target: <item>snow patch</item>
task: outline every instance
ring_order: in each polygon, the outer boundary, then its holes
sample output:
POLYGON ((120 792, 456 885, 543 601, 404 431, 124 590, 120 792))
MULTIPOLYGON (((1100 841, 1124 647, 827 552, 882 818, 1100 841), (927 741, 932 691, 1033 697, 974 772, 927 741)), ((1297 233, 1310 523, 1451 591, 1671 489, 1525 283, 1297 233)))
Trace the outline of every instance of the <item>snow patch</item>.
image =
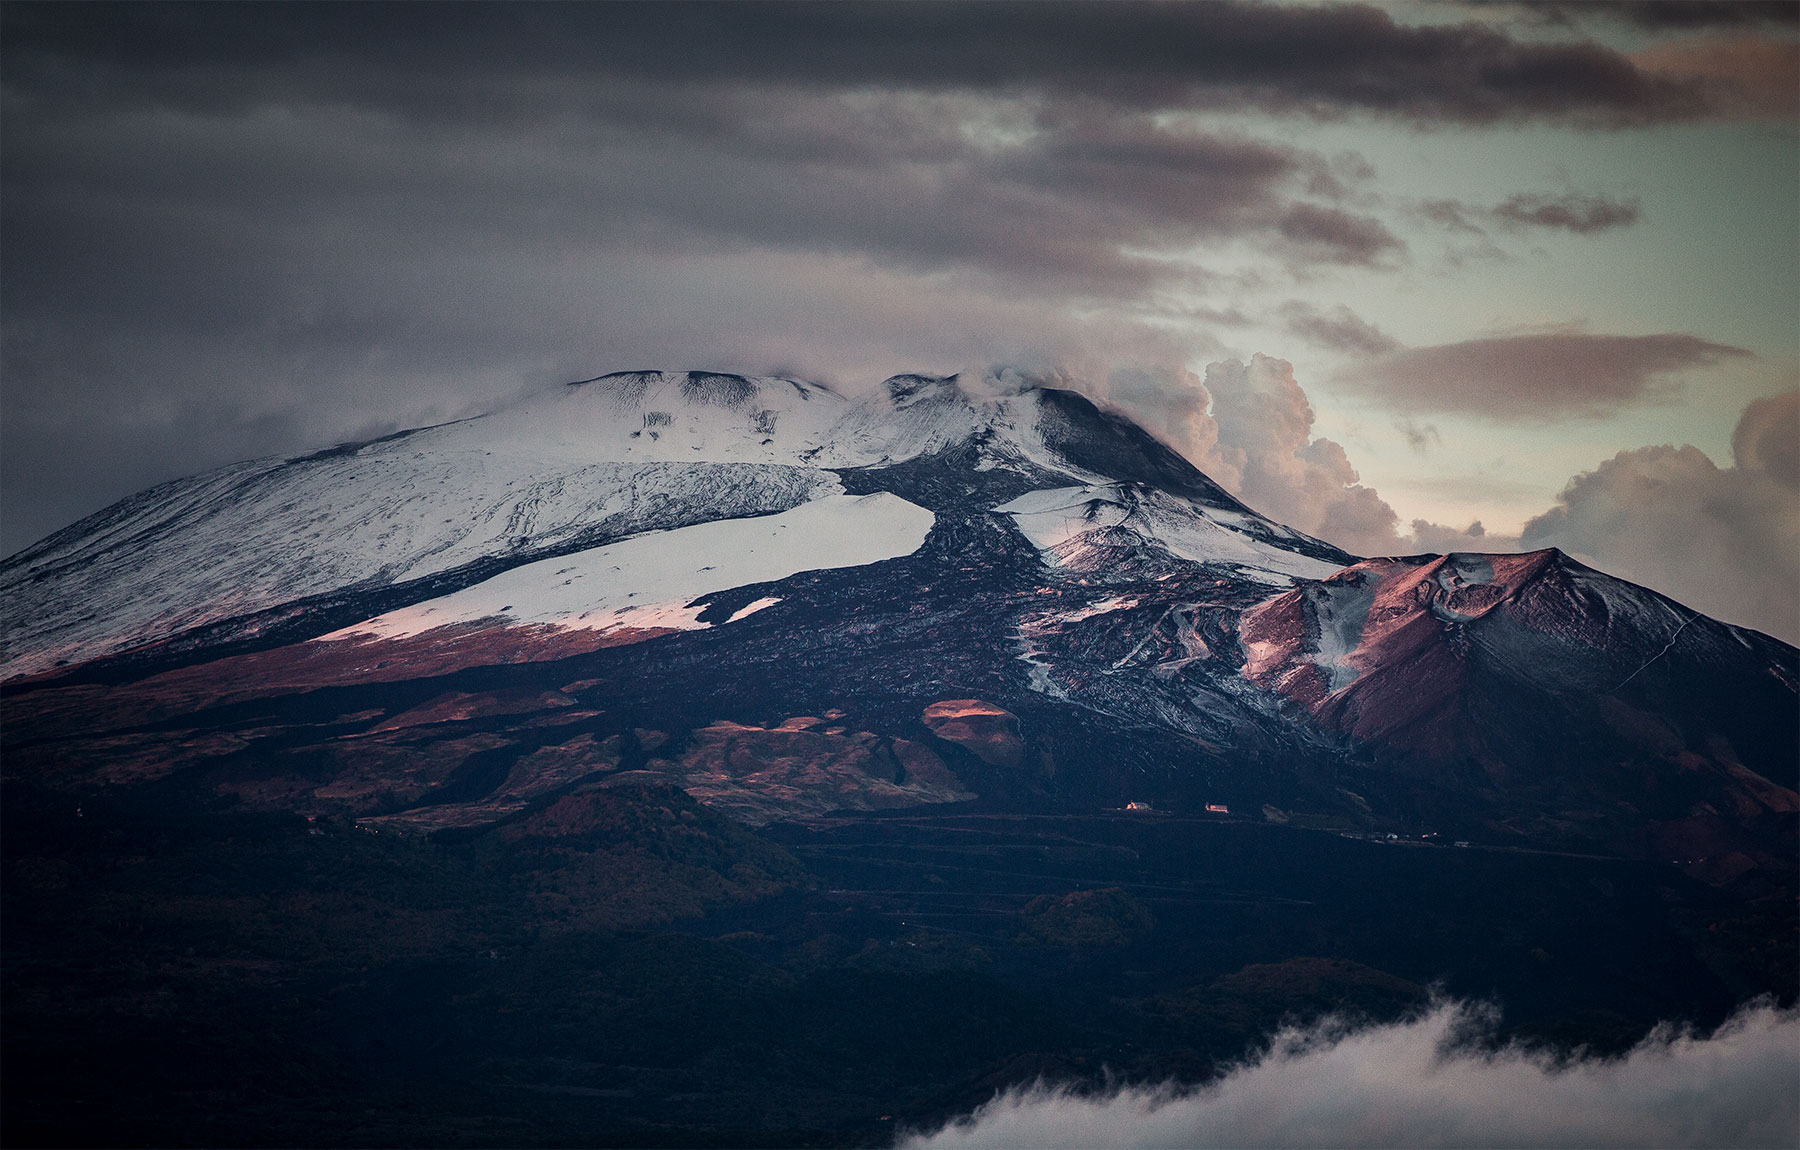
POLYGON ((1112 595, 1071 611, 1054 613, 1038 617, 1047 623, 1074 623, 1093 617, 1135 607, 1139 604, 1139 597, 1112 595))
MULTIPOLYGON (((488 414, 287 459, 244 463, 146 491, 0 563, 0 677, 29 675, 221 624, 216 642, 243 635, 258 613, 326 596, 376 592, 494 560, 531 561, 547 553, 708 522, 776 513, 844 490, 833 469, 882 467, 972 443, 975 469, 1062 475, 1071 486, 1020 497, 1009 509, 1039 547, 1123 522, 1180 557, 1241 566, 1252 578, 1278 585, 1329 573, 1331 566, 1284 550, 1281 530, 1257 517, 1213 509, 1083 470, 1046 445, 1043 395, 1012 380, 996 383, 976 376, 895 376, 879 393, 853 401, 807 381, 706 372, 633 371, 543 389, 488 414)), ((614 609, 650 618, 637 599, 614 609)))
POLYGON ((1309 659, 1326 674, 1332 692, 1351 686, 1361 674, 1361 669, 1349 660, 1360 646, 1362 633, 1374 604, 1379 583, 1372 579, 1321 583, 1305 588, 1306 602, 1312 608, 1319 632, 1317 647, 1309 659))
MULTIPOLYGON (((700 597, 741 586, 780 580, 804 571, 856 567, 916 552, 936 520, 932 512, 886 492, 863 496, 832 495, 775 515, 718 521, 651 533, 574 554, 522 565, 469 588, 349 626, 316 640, 402 638, 447 626, 495 619, 508 624, 547 625, 573 630, 702 629, 700 597)), ((735 612, 730 622, 780 601, 766 596, 735 612)))
POLYGON ((1494 582, 1496 577, 1493 564, 1486 555, 1475 553, 1453 553, 1446 556, 1434 577, 1444 591, 1455 592, 1465 585, 1484 585, 1494 582))
POLYGON ((1053 698, 1066 700, 1070 697, 1052 678, 1053 666, 1042 657, 1045 653, 1030 641, 1021 639, 1021 652, 1015 657, 1027 665, 1029 689, 1053 698))
POLYGON ((1338 571, 1339 565, 1293 552, 1260 539, 1244 530, 1252 522, 1240 514, 1212 509, 1161 491, 1134 484, 1096 484, 1028 492, 994 510, 1008 514, 1033 545, 1045 554, 1091 532, 1110 527, 1128 527, 1177 556, 1198 563, 1225 564, 1241 569, 1247 577, 1277 586, 1290 585, 1294 579, 1319 579, 1338 571))
POLYGON ((735 612, 727 619, 726 623, 735 622, 747 616, 782 602, 782 597, 769 597, 765 596, 746 605, 735 612))

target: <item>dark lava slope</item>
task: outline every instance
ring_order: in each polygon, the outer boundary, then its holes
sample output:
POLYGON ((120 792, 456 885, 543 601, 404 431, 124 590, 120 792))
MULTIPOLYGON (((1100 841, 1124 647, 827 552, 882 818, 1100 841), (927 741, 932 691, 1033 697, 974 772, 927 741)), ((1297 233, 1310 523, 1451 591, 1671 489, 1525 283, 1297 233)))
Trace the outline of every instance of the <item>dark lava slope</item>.
MULTIPOLYGON (((360 636, 349 624, 613 545, 545 488, 526 544, 471 558, 460 535, 419 544, 459 575, 357 574, 358 536, 336 545, 352 578, 319 613, 296 600, 250 604, 289 622, 264 631, 175 600, 161 632, 58 631, 101 655, 6 684, 3 694, 7 1132, 10 1141, 244 1144, 838 1144, 875 1142, 1035 1077, 1202 1080, 1283 1018, 1342 1009, 1387 1018, 1421 1003, 1430 985, 1499 1003, 1510 1034, 1617 1050, 1662 1018, 1712 1022, 1754 994, 1796 997, 1796 651, 1550 553, 1361 560, 1261 519, 1139 428, 1069 392, 983 394, 941 377, 900 377, 862 406, 779 382, 637 373, 566 401, 612 455, 604 476, 563 461, 562 488, 650 532, 881 492, 931 514, 923 543, 882 560, 727 586, 616 629, 556 626, 502 611, 436 628, 360 636), (690 468, 640 451, 717 455, 690 468)), ((452 476, 482 452, 522 452, 511 426, 428 453, 416 436, 335 456, 383 476, 452 476)), ((199 520, 214 548, 231 512, 214 506, 199 520)))

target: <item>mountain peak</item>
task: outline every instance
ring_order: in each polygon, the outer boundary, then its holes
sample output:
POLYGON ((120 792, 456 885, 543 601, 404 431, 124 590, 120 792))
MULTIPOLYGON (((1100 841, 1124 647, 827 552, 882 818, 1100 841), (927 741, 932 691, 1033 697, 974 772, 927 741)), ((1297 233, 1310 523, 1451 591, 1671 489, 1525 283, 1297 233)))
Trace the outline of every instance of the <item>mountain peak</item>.
POLYGON ((624 406, 641 406, 649 399, 665 401, 676 399, 684 406, 712 406, 737 409, 767 400, 773 395, 781 400, 787 399, 790 391, 805 401, 821 395, 842 398, 825 385, 783 377, 759 377, 706 370, 671 372, 652 370, 626 370, 568 383, 566 387, 583 389, 590 394, 605 394, 624 406))
POLYGON ((1775 669, 1783 663, 1780 644, 1705 617, 1647 589, 1587 567, 1555 548, 1517 554, 1461 553, 1368 559, 1272 598, 1244 613, 1239 625, 1247 679, 1304 705, 1324 727, 1358 739, 1441 757, 1493 744, 1480 708, 1470 706, 1471 692, 1540 698, 1542 706, 1601 697, 1640 701, 1664 690, 1679 668, 1729 665, 1755 650, 1775 669))
POLYGON ((1327 573, 1352 557, 1256 515, 1128 418, 1019 372, 897 375, 857 398, 802 380, 711 371, 629 370, 542 388, 483 415, 290 458, 252 461, 176 482, 126 500, 11 558, 0 570, 7 625, 0 649, 0 673, 16 678, 139 649, 178 659, 186 652, 309 638, 458 591, 517 567, 615 543, 631 536, 744 517, 779 515, 830 496, 886 490, 983 521, 1004 502, 1039 493, 1000 518, 1054 548, 1128 518, 1148 546, 1166 547, 1177 563, 1232 563, 1274 586, 1327 573), (1058 518, 1063 493, 1085 488, 1102 493, 1091 515, 1065 529, 1058 518))
POLYGON ((836 784, 729 780, 758 761, 702 752, 742 736, 769 751, 803 742, 796 717, 860 712, 857 728, 825 726, 813 751, 844 768, 858 803, 1103 801, 1305 810, 1322 819, 1442 826, 1543 818, 1546 840, 1597 842, 1642 820, 1591 789, 1635 803, 1660 786, 1657 819, 1681 820, 1701 802, 1744 814, 1720 839, 1768 854, 1759 819, 1792 808, 1793 649, 1725 626, 1554 551, 1360 559, 1259 516, 1126 416, 1019 374, 898 375, 854 398, 787 378, 633 370, 542 390, 487 415, 295 459, 248 463, 144 493, 0 568, 12 739, 90 728, 164 740, 147 769, 172 770, 253 738, 181 744, 173 714, 215 712, 266 725, 265 713, 217 704, 273 699, 299 727, 233 761, 260 780, 273 762, 334 764, 329 780, 297 765, 263 793, 419 828, 485 825, 607 772, 673 780, 703 802, 789 815, 844 805, 836 784), (1005 715, 1028 754, 958 764, 955 785, 901 745, 926 736, 918 716, 956 699, 1005 715), (453 744, 404 729, 480 720, 505 729, 453 744), (98 698, 106 712, 70 725, 59 708, 98 698), (397 770, 437 781, 394 791, 397 770), (555 732, 566 720, 592 728, 575 739, 555 732))
POLYGON ((957 375, 938 375, 918 373, 904 373, 887 378, 881 386, 890 405, 898 408, 917 402, 952 395, 961 395, 961 389, 956 386, 957 375))

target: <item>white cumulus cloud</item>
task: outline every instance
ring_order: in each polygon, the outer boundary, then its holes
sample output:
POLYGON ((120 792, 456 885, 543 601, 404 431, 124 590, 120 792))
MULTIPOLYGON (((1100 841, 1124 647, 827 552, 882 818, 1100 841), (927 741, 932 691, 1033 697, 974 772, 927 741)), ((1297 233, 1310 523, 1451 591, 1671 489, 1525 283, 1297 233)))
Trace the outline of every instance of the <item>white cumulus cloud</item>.
POLYGON ((1181 369, 1114 370, 1097 392, 1161 434, 1199 468, 1258 512, 1359 555, 1396 554, 1418 549, 1416 541, 1397 534, 1398 514, 1373 488, 1365 487, 1341 444, 1312 434, 1316 414, 1289 361, 1258 354, 1246 362, 1228 359, 1207 365, 1204 381, 1181 369))
POLYGON ((1657 589, 1710 616, 1758 629, 1790 643, 1800 643, 1800 448, 1800 391, 1751 402, 1734 434, 1734 466, 1721 468, 1695 446, 1649 446, 1619 453, 1594 470, 1570 479, 1554 507, 1525 524, 1521 542, 1525 548, 1557 547, 1615 575, 1657 589))
POLYGON ((1800 1140, 1800 1015, 1760 1003, 1745 1008, 1709 1037, 1663 1027, 1622 1058, 1561 1060, 1512 1046, 1493 1052, 1475 1044, 1488 1019, 1483 1009, 1442 1002, 1418 1019, 1348 1031, 1331 1022, 1278 1034, 1267 1051, 1203 1090, 1127 1089, 1103 1095, 1079 1095, 1045 1085, 1004 1093, 969 1116, 932 1133, 904 1137, 905 1150, 1019 1147, 1148 1148, 1253 1147, 1790 1147, 1800 1140))
POLYGON ((1478 520, 1462 528, 1414 518, 1403 534, 1398 515, 1375 489, 1365 486, 1340 443, 1313 435, 1314 409, 1288 361, 1257 354, 1247 362, 1228 360, 1208 364, 1204 379, 1173 367, 1116 368, 1106 375, 1072 370, 1055 376, 1061 385, 1080 387, 1120 407, 1161 436, 1216 481, 1260 513, 1364 556, 1458 551, 1507 552, 1556 547, 1606 572, 1664 593, 1707 615, 1800 644, 1800 390, 1756 400, 1746 407, 1733 437, 1733 465, 1722 468, 1695 446, 1648 446, 1620 452, 1593 470, 1570 478, 1553 506, 1527 522, 1520 536, 1488 532, 1478 520))

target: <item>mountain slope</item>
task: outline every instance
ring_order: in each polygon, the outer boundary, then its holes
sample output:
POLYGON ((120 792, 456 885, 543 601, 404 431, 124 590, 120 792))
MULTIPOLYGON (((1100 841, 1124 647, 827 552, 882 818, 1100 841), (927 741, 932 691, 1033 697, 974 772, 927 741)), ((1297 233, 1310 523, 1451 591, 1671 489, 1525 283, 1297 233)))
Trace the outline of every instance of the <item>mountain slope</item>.
POLYGON ((1064 454, 1098 451, 1095 464, 1137 459, 1135 473, 1162 480, 1192 500, 1193 515, 1221 517, 1227 530, 1335 561, 1339 553, 1255 517, 1156 441, 1074 396, 1037 390, 987 396, 938 377, 898 376, 874 396, 853 403, 814 383, 707 373, 626 372, 541 392, 487 415, 288 459, 244 463, 149 490, 66 529, 0 564, 0 679, 27 676, 159 644, 183 652, 305 638, 470 586, 516 566, 600 547, 645 532, 784 511, 844 491, 843 469, 882 468, 973 444, 974 466, 1043 476, 1045 487, 1108 481, 1064 454), (1082 436, 1083 419, 1101 433, 1082 436))
POLYGON ((1135 425, 1071 393, 909 374, 856 401, 807 383, 700 373, 629 372, 542 392, 489 415, 288 461, 243 465, 140 495, 19 555, 6 567, 9 674, 7 725, 15 763, 69 781, 192 778, 242 801, 406 820, 421 828, 488 823, 554 794, 642 771, 760 821, 851 804, 892 783, 897 802, 974 795, 991 804, 1219 804, 1358 831, 1411 829, 1688 858, 1697 833, 1733 868, 1767 869, 1786 847, 1795 806, 1795 651, 1549 553, 1360 560, 1260 517, 1135 425), (993 761, 951 745, 925 719, 932 706, 961 698, 1006 715, 1016 748, 993 761), (888 740, 939 750, 942 782, 911 791, 901 759, 842 757, 888 740), (754 734, 836 710, 847 744, 754 734), (719 721, 737 724, 744 765, 693 757, 719 721), (393 727, 394 714, 429 704, 451 718, 393 727), (487 712, 431 699, 525 698, 487 712), (803 747, 774 769, 751 747, 803 747), (638 729, 662 731, 663 749, 604 750, 643 744, 638 729))
POLYGON ((906 375, 855 401, 793 381, 637 371, 552 390, 482 417, 295 459, 246 464, 147 492, 48 540, 5 565, 6 680, 0 687, 7 1128, 19 1143, 875 1144, 1038 1078, 1202 1083, 1292 1016, 1402 1013, 1431 987, 1502 1006, 1508 1038, 1620 1053, 1668 1019, 1713 1025, 1746 998, 1800 995, 1796 651, 1549 552, 1357 559, 1258 516, 1141 429, 1071 393, 906 375))
POLYGON ((1554 549, 1520 555, 1458 555, 1363 561, 1324 580, 1283 594, 1245 613, 1240 626, 1247 678, 1296 702, 1319 725, 1398 773, 1428 776, 1450 763, 1465 771, 1473 789, 1507 794, 1540 834, 1559 822, 1610 834, 1612 850, 1643 834, 1663 856, 1720 870, 1785 867, 1800 801, 1794 713, 1794 650, 1759 633, 1719 623, 1656 594, 1588 568, 1554 549))

